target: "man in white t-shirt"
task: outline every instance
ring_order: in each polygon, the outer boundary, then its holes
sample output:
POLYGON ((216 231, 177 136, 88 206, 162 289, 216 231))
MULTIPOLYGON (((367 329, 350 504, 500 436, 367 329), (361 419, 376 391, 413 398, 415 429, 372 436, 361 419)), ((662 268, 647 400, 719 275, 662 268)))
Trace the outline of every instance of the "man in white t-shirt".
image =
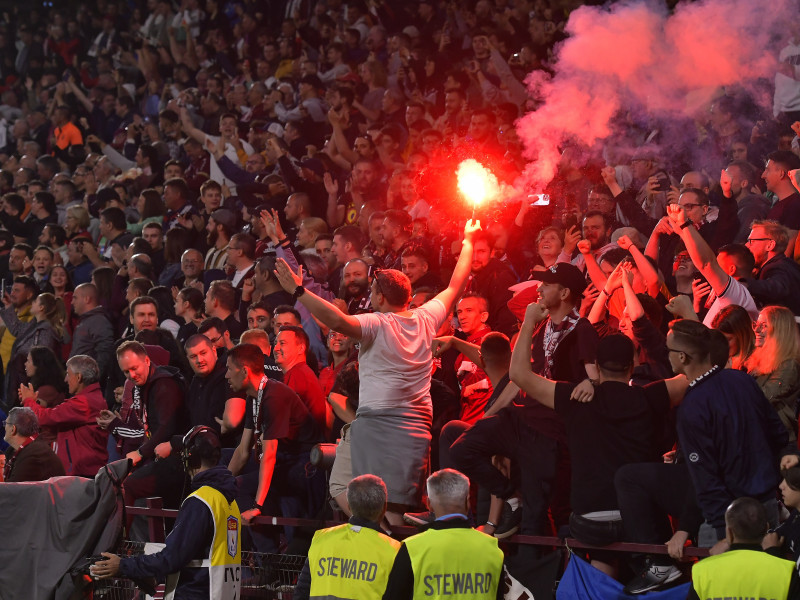
POLYGON ((710 327, 714 317, 727 305, 741 305, 755 321, 758 316, 758 310, 748 289, 737 279, 751 276, 754 262, 752 255, 745 246, 738 244, 723 246, 716 257, 711 248, 686 216, 684 209, 677 202, 667 206, 668 218, 673 229, 681 238, 694 264, 711 286, 712 294, 716 296, 703 321, 705 325, 710 327))
POLYGON ((393 525, 402 524, 401 513, 418 503, 427 465, 432 414, 430 394, 430 378, 432 370, 431 344, 439 328, 450 313, 456 300, 463 292, 471 268, 474 234, 480 230, 480 223, 470 221, 465 228, 465 241, 448 287, 424 305, 414 310, 408 310, 411 293, 410 281, 402 272, 390 269, 374 271, 371 287, 371 302, 375 312, 370 314, 349 315, 302 287, 302 273, 293 273, 282 259, 278 261, 276 274, 283 288, 297 299, 319 320, 332 329, 360 341, 359 363, 360 383, 358 411, 347 432, 349 447, 338 453, 331 485, 332 494, 344 511, 349 514, 345 491, 334 486, 334 479, 346 482, 358 475, 371 472, 385 480, 389 494, 389 511, 386 519, 393 525), (352 465, 342 465, 348 458, 352 465))

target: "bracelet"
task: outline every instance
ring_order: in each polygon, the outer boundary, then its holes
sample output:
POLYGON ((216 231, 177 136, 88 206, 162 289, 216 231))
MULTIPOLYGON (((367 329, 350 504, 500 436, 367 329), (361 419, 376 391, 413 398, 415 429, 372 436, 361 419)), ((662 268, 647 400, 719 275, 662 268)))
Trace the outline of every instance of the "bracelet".
POLYGON ((283 239, 279 239, 276 244, 279 246, 280 246, 289 241, 288 237, 284 237, 283 239))
POLYGON ((687 219, 684 223, 680 225, 680 229, 682 230, 688 227, 693 224, 693 221, 691 219, 687 218, 687 219))
POLYGON ((300 285, 298 286, 297 286, 292 295, 293 300, 298 300, 305 292, 306 291, 304 287, 305 286, 300 285))
POLYGON ((485 524, 486 525, 493 527, 495 529, 497 529, 497 524, 494 523, 488 520, 487 520, 485 524))

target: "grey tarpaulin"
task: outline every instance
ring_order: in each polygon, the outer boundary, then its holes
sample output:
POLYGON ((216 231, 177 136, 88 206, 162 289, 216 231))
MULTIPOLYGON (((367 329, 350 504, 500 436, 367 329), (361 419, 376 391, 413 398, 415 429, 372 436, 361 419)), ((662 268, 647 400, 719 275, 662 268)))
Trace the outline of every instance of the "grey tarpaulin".
POLYGON ((123 515, 123 503, 118 485, 128 473, 128 461, 124 459, 110 464, 100 470, 94 479, 75 477, 56 477, 42 482, 20 483, 0 483, 0 600, 66 600, 74 589, 69 570, 81 559, 114 548, 121 530, 123 515))

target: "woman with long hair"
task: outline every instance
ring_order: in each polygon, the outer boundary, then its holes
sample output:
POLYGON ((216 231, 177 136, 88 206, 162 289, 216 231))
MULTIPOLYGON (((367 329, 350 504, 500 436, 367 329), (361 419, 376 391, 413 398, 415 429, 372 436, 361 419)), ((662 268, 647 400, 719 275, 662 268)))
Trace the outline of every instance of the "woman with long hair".
MULTIPOLYGON (((62 403, 66 397, 68 390, 65 380, 65 370, 61 362, 51 349, 43 346, 33 346, 29 351, 24 365, 25 373, 27 377, 28 385, 20 384, 18 391, 21 400, 31 397, 35 398, 37 403, 46 408, 52 408, 62 403)), ((55 441, 57 433, 54 427, 42 427, 41 436, 50 443, 55 441)))
POLYGON ((33 318, 30 322, 23 322, 18 319, 16 311, 9 301, 5 308, 0 309, 0 318, 15 338, 6 372, 6 404, 13 406, 18 404, 18 387, 25 377, 24 364, 29 350, 34 346, 43 346, 49 348, 57 355, 61 352, 61 348, 65 335, 64 323, 65 317, 64 302, 49 293, 42 293, 34 299, 30 311, 33 318))
POLYGON ((50 348, 42 346, 34 346, 29 349, 24 367, 28 382, 37 396, 37 402, 45 407, 51 408, 63 402, 68 391, 65 381, 65 370, 61 361, 50 348))
POLYGON ((163 223, 163 217, 166 213, 166 208, 162 198, 158 191, 152 188, 148 188, 141 192, 136 201, 136 208, 140 217, 138 222, 128 224, 127 228, 129 232, 135 235, 141 235, 144 227, 147 223, 154 222, 163 223))
POLYGON ((798 395, 800 395, 800 367, 797 362, 800 354, 797 325, 792 312, 787 308, 776 306, 767 306, 761 312, 755 324, 755 349, 745 363, 745 368, 756 380, 789 432, 791 442, 796 442, 798 425, 796 412, 798 395))
POLYGON ((756 337, 753 330, 753 323, 747 311, 739 305, 730 305, 723 308, 713 319, 711 327, 718 330, 725 336, 729 346, 729 355, 728 368, 743 370, 745 363, 755 348, 756 337))
POLYGON ((189 247, 187 230, 179 227, 168 230, 165 235, 164 258, 165 264, 159 277, 158 282, 159 285, 171 288, 182 275, 181 266, 181 258, 185 250, 189 247))

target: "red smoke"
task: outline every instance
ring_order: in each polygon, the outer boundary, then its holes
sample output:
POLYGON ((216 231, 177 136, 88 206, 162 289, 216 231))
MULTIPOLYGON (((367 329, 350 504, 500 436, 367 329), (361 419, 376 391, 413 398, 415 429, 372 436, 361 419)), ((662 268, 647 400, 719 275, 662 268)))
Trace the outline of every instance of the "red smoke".
POLYGON ((785 38, 786 28, 797 16, 790 0, 776 0, 767 4, 745 0, 710 0, 705 2, 680 4, 671 16, 665 7, 652 3, 616 4, 606 8, 583 6, 572 12, 566 30, 570 37, 559 47, 552 79, 541 72, 532 72, 526 81, 530 93, 543 104, 538 109, 523 116, 517 123, 518 132, 525 145, 525 155, 530 161, 519 184, 540 191, 554 177, 563 143, 575 141, 591 149, 611 134, 614 117, 633 107, 643 107, 648 114, 662 119, 670 116, 695 117, 724 86, 736 85, 746 87, 759 78, 773 78, 777 66, 778 39, 785 38))

